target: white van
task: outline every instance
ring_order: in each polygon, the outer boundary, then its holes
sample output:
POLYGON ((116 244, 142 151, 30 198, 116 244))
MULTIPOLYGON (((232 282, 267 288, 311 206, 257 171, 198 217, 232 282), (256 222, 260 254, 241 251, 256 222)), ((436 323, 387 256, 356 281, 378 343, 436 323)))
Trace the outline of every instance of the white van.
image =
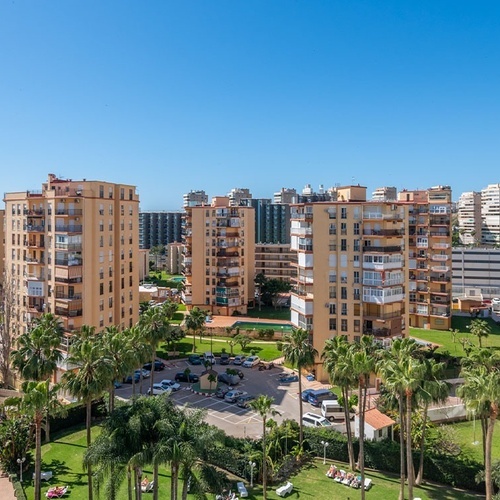
MULTIPOLYGON (((321 405, 321 414, 326 418, 331 421, 338 420, 345 420, 345 415, 343 406, 341 406, 337 400, 324 400, 321 405)), ((351 421, 354 417, 354 414, 351 412, 351 421)))
POLYGON ((319 415, 309 412, 308 412, 303 415, 302 422, 304 427, 330 427, 331 423, 325 418, 319 415))
POLYGON ((203 358, 205 362, 210 362, 212 366, 213 365, 216 363, 216 360, 212 352, 206 352, 203 354, 203 358))

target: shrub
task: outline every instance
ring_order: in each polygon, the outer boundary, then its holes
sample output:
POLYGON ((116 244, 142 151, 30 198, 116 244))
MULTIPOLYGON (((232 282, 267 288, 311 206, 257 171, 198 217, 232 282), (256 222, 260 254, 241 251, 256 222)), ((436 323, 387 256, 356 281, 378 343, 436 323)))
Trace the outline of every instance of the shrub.
POLYGON ((277 341, 276 343, 276 347, 278 351, 282 352, 283 346, 283 342, 281 341, 277 341))

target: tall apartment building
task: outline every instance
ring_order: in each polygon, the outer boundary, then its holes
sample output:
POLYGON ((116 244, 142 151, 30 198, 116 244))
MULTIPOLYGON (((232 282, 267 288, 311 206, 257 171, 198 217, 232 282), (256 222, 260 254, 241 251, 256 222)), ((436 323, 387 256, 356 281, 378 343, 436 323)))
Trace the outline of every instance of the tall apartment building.
POLYGON ((497 248, 491 247, 453 247, 452 252, 452 288, 453 296, 461 296, 470 288, 480 289, 483 297, 489 299, 500 296, 500 249, 497 248))
POLYGON ((470 192, 465 192, 460 195, 457 205, 457 210, 458 226, 460 243, 464 245, 473 245, 477 243, 481 240, 481 193, 472 191, 470 192))
POLYGON ((500 244, 500 184, 490 184, 481 191, 481 213, 482 223, 481 242, 488 245, 489 244, 496 245, 500 244))
POLYGON ((208 203, 208 197, 204 190, 191 190, 190 192, 183 195, 183 207, 189 207, 206 204, 208 203))
POLYGON ((408 233, 409 237, 407 251, 409 278, 409 283, 407 289, 409 297, 409 316, 410 326, 422 328, 428 328, 440 330, 448 330, 451 326, 451 280, 452 276, 451 255, 451 188, 447 186, 438 186, 427 190, 409 191, 405 190, 398 194, 398 202, 407 204, 408 210, 408 233))
POLYGON ((296 253, 292 251, 289 244, 256 243, 255 248, 255 274, 263 274, 269 279, 276 279, 283 281, 291 282, 296 275, 296 253))
POLYGON ((281 190, 274 193, 273 200, 274 204, 282 204, 280 203, 289 204, 296 203, 298 202, 296 189, 292 188, 281 188, 281 190))
POLYGON ((248 305, 253 305, 255 298, 254 282, 255 270, 255 210, 247 206, 231 207, 229 197, 213 197, 211 205, 186 207, 183 232, 185 247, 184 265, 185 287, 183 299, 189 309, 195 306, 219 315, 231 315, 236 311, 242 314, 246 314, 248 305))
POLYGON ((229 202, 230 206, 238 206, 247 204, 247 200, 252 199, 252 195, 248 188, 233 188, 228 194, 229 202))
MULTIPOLYGON (((409 210, 405 204, 366 201, 366 188, 359 186, 337 187, 338 202, 304 203, 292 206, 291 223, 291 249, 297 252, 297 272, 291 298, 291 319, 293 324, 310 332, 313 346, 321 353, 327 339, 339 335, 345 335, 352 341, 359 339, 363 334, 371 334, 383 342, 393 337, 407 336, 408 323, 408 297, 406 291, 408 273, 405 267, 405 250, 408 244, 408 235, 405 228, 409 210)), ((315 369, 319 381, 328 379, 318 358, 315 369)))
POLYGON ((183 255, 184 245, 181 243, 171 243, 166 246, 165 259, 165 266, 167 271, 171 274, 181 274, 182 272, 183 255))
POLYGON ((136 262, 139 257, 138 224, 139 199, 134 186, 97 181, 61 179, 50 173, 47 182, 42 184, 42 190, 5 193, 5 261, 6 279, 10 280, 15 290, 15 333, 20 334, 27 331, 32 320, 45 312, 57 314, 64 328, 66 349, 71 334, 83 325, 94 326, 98 331, 108 326, 129 327, 137 322, 139 311, 138 280, 139 272, 136 262))
POLYGON ((157 211, 145 211, 139 213, 139 243, 141 249, 150 249, 159 245, 168 245, 169 243, 180 242, 182 241, 181 229, 182 225, 182 212, 157 211))
POLYGON ((290 204, 279 204, 271 203, 271 199, 246 199, 245 205, 254 207, 255 213, 255 241, 258 243, 271 243, 290 244, 290 204))

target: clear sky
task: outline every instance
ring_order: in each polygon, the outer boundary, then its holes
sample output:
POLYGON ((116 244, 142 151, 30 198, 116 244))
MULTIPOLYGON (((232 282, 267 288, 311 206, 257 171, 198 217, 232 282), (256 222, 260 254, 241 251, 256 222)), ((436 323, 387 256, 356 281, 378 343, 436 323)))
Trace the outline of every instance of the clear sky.
POLYGON ((184 192, 203 188, 209 196, 226 193, 233 187, 249 187, 255 197, 269 197, 280 188, 359 183, 371 190, 383 185, 412 189, 451 184, 455 200, 462 191, 479 190, 500 180, 500 8, 499 0, 393 0, 134 0, 5 0, 0 2, 0 190, 6 192, 40 188, 50 172, 65 178, 120 182, 137 185, 143 210, 180 209, 184 192))

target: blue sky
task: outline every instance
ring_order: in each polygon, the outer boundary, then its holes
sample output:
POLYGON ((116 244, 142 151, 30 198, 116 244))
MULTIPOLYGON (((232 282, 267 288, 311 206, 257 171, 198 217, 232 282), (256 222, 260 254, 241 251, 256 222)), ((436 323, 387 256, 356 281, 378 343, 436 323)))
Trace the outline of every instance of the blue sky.
POLYGON ((371 190, 384 185, 413 189, 449 183, 456 199, 462 191, 479 190, 500 180, 500 1, 269 0, 147 0, 81 0, 23 1, 0 1, 0 189, 4 192, 39 189, 49 173, 72 179, 96 179, 137 185, 143 210, 179 209, 184 191, 203 188, 210 196, 227 193, 233 187, 249 187, 256 197, 269 197, 280 188, 359 183, 371 190))

